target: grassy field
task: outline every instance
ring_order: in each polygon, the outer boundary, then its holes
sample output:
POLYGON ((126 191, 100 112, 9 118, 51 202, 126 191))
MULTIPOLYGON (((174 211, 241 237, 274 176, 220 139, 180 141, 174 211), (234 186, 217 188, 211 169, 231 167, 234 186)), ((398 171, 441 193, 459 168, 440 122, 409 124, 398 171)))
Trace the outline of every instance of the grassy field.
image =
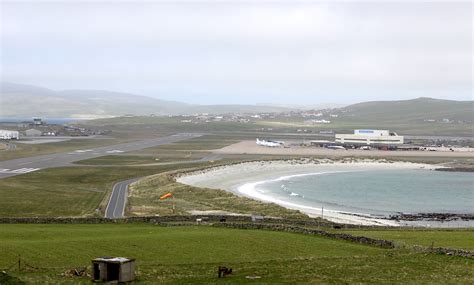
POLYGON ((344 230, 344 232, 355 235, 361 235, 378 239, 384 239, 396 241, 400 245, 418 245, 425 246, 444 247, 474 250, 474 229, 437 230, 423 230, 419 229, 415 230, 400 230, 394 229, 392 230, 344 230))
POLYGON ((265 284, 297 283, 302 284, 347 284, 351 283, 402 284, 471 284, 474 280, 474 260, 470 259, 429 254, 418 254, 403 250, 384 249, 320 237, 278 232, 251 230, 242 230, 205 227, 164 227, 142 224, 109 224, 105 225, 0 225, 0 269, 4 270, 9 268, 8 273, 28 283, 55 284, 59 283, 90 284, 88 277, 64 277, 60 274, 70 268, 89 266, 92 258, 105 255, 137 257, 137 283, 148 284, 215 284, 219 283, 232 284, 252 283, 265 284), (217 267, 221 265, 231 267, 234 273, 224 279, 217 279, 217 267), (16 268, 18 256, 27 264, 37 268, 25 267, 21 273, 16 268), (247 279, 246 276, 260 276, 255 280, 247 279))
POLYGON ((131 186, 131 190, 129 196, 128 212, 133 215, 172 215, 172 203, 175 203, 175 214, 190 214, 192 210, 205 211, 211 211, 216 210, 244 214, 256 214, 289 218, 307 218, 307 216, 297 211, 289 210, 275 204, 269 203, 264 203, 251 199, 234 195, 226 191, 194 187, 177 183, 170 175, 162 174, 146 178, 131 186), (171 191, 174 195, 173 200, 169 199, 160 201, 159 197, 171 191))
POLYGON ((0 216, 6 217, 59 216, 75 216, 94 215, 96 209, 105 210, 103 201, 111 190, 114 183, 130 178, 139 177, 182 168, 202 166, 208 163, 203 164, 177 165, 168 165, 148 167, 68 167, 43 170, 0 180, 0 216))

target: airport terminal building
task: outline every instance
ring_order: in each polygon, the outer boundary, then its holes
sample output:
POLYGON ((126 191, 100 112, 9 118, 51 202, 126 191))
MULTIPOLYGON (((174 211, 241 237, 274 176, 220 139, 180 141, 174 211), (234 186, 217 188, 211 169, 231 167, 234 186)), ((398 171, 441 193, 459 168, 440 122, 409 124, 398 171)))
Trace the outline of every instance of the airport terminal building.
POLYGON ((354 134, 335 134, 335 142, 339 144, 345 145, 384 146, 396 146, 404 144, 404 137, 400 136, 395 133, 388 130, 380 130, 362 129, 354 130, 354 134))

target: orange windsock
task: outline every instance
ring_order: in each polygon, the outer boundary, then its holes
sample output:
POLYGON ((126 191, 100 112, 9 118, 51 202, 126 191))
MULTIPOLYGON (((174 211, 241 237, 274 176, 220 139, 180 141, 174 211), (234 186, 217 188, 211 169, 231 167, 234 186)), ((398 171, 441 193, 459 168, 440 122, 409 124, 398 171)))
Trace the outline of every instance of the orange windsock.
POLYGON ((164 200, 172 197, 174 195, 171 193, 166 193, 168 194, 164 194, 164 195, 160 197, 160 200, 164 200))

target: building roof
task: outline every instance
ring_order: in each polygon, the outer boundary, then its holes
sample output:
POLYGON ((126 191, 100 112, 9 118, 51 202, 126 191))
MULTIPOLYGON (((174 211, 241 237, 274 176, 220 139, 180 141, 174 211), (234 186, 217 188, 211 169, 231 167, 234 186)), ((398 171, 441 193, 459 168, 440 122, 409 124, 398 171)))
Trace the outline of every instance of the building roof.
POLYGON ((93 261, 99 262, 116 263, 124 263, 128 262, 135 261, 135 258, 117 257, 110 257, 107 256, 103 257, 99 257, 92 260, 93 261))

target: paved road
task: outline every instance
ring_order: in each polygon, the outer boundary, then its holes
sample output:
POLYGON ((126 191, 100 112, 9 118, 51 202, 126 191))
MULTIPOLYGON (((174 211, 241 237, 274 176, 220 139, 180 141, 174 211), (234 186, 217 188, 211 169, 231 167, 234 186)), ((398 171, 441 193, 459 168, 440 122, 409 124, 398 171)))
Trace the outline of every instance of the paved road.
MULTIPOLYGON (((113 219, 124 218, 124 210, 126 206, 128 194, 128 189, 129 185, 137 181, 142 178, 134 178, 128 180, 122 181, 117 183, 113 186, 112 193, 107 206, 105 213, 105 218, 113 219)), ((200 159, 188 161, 183 161, 163 163, 159 165, 170 164, 183 164, 204 162, 209 161, 213 161, 222 159, 222 156, 217 154, 211 154, 200 159)))
POLYGON ((183 133, 165 137, 144 140, 90 149, 81 149, 65 153, 50 154, 32 157, 23 158, 5 161, 0 161, 0 179, 13 176, 36 171, 41 169, 67 166, 71 166, 71 163, 82 160, 94 158, 102 156, 120 153, 139 150, 160 145, 186 140, 197 137, 202 136, 202 134, 188 133, 183 133))
POLYGON ((105 213, 105 218, 113 219, 122 218, 124 217, 124 213, 128 195, 128 188, 130 184, 140 179, 141 178, 135 178, 119 182, 114 185, 105 213))

